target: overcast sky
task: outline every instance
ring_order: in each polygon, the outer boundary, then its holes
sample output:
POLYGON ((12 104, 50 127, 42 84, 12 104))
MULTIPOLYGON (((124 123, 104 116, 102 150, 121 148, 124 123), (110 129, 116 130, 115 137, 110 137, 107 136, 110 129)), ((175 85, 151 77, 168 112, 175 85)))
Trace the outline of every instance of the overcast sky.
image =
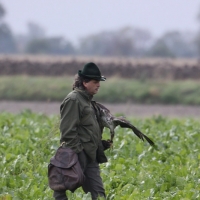
POLYGON ((171 30, 190 31, 197 31, 199 26, 197 19, 197 15, 200 10, 200 0, 31 0, 0 0, 2 4, 7 12, 5 20, 10 26, 14 33, 18 34, 27 32, 27 23, 31 21, 36 23, 43 27, 46 31, 47 36, 63 36, 73 42, 77 42, 79 38, 92 34, 98 33, 102 31, 118 30, 120 28, 127 26, 136 27, 149 30, 155 37, 159 36, 166 32, 171 30))

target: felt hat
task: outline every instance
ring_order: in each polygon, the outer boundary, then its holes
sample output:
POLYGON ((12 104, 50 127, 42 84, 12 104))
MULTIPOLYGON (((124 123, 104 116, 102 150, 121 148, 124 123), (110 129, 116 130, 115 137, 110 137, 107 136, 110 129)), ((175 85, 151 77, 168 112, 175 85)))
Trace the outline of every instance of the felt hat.
POLYGON ((101 73, 99 69, 96 64, 95 64, 92 62, 88 63, 83 67, 83 70, 79 70, 78 73, 78 75, 85 78, 92 79, 100 81, 104 81, 107 79, 103 76, 101 76, 101 73))

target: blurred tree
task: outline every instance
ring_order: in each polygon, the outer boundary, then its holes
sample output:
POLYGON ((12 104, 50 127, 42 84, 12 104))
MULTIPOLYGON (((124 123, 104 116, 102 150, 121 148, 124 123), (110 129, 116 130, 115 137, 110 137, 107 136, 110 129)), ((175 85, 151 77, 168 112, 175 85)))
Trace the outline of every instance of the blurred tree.
POLYGON ((1 19, 4 17, 5 13, 5 10, 3 6, 2 6, 0 2, 0 21, 1 23, 1 19))
POLYGON ((26 53, 26 51, 29 53, 33 53, 45 52, 48 50, 45 48, 48 48, 46 44, 47 43, 46 39, 46 35, 45 30, 43 27, 38 24, 34 22, 28 22, 27 25, 27 34, 21 34, 16 36, 15 38, 17 46, 18 51, 21 53, 26 53), (41 49, 41 50, 38 49, 42 48, 41 49))
POLYGON ((194 36, 194 34, 186 32, 171 31, 164 34, 161 38, 157 39, 150 49, 149 50, 147 55, 153 56, 170 57, 195 57, 196 55, 196 51, 195 46, 193 42, 194 36))
POLYGON ((34 22, 30 22, 27 24, 28 30, 28 36, 29 40, 41 39, 46 37, 45 30, 43 27, 38 24, 34 22))
POLYGON ((46 39, 33 39, 31 40, 26 44, 25 53, 34 54, 43 54, 47 53, 49 48, 48 43, 46 39))
POLYGON ((155 44, 151 47, 147 53, 148 56, 153 57, 175 57, 175 55, 173 53, 168 47, 163 39, 160 39, 156 40, 155 44))
POLYGON ((195 42, 198 54, 198 57, 200 57, 200 32, 199 32, 196 37, 195 40, 195 42))
POLYGON ((128 38, 123 38, 119 33, 109 32, 103 32, 95 35, 91 35, 81 39, 80 44, 80 49, 79 53, 85 55, 91 55, 110 56, 120 56, 118 55, 125 56, 130 56, 132 53, 133 49, 133 45, 132 41, 128 38))
POLYGON ((3 23, 1 24, 0 25, 0 53, 15 53, 16 51, 16 47, 14 39, 11 31, 7 24, 3 23))
POLYGON ((68 55, 74 54, 75 53, 75 49, 73 45, 68 41, 62 37, 55 37, 51 38, 47 39, 47 40, 49 47, 49 51, 47 51, 51 54, 68 55))
POLYGON ((27 45, 29 41, 29 40, 28 36, 23 34, 20 34, 15 36, 15 40, 17 48, 17 50, 18 52, 23 54, 24 53, 25 53, 27 46, 27 45))
POLYGON ((173 53, 177 57, 194 57, 195 55, 195 47, 193 42, 194 36, 195 35, 190 32, 184 32, 172 31, 174 32, 169 32, 164 35, 163 38, 163 39, 168 47, 173 53))
POLYGON ((79 52, 80 54, 89 55, 111 56, 136 56, 141 55, 145 52, 145 48, 147 43, 151 38, 151 36, 149 32, 145 30, 132 28, 133 27, 126 27, 116 31, 104 32, 97 34, 88 36, 80 40, 80 45, 79 52))
MULTIPOLYGON (((200 57, 200 27, 199 25, 199 29, 196 35, 194 42, 197 49, 198 57, 200 57)), ((200 10, 199 8, 199 13, 197 15, 197 20, 199 23, 200 26, 200 10)))
POLYGON ((133 37, 135 48, 135 50, 134 55, 137 56, 143 56, 145 55, 147 50, 150 46, 152 42, 152 38, 153 40, 151 33, 147 30, 143 29, 140 29, 136 28, 138 29, 133 29, 133 37))
POLYGON ((28 25, 28 35, 22 39, 25 41, 27 39, 28 39, 25 49, 25 53, 34 54, 46 54, 65 55, 74 54, 75 52, 73 45, 62 37, 54 37, 50 38, 46 37, 45 30, 43 27, 38 24, 33 22, 29 22, 28 25))
POLYGON ((0 4, 0 53, 9 53, 7 54, 11 53, 15 53, 16 51, 16 46, 14 38, 12 34, 12 32, 7 24, 3 22, 3 17, 4 17, 6 13, 4 8, 3 7, 1 3, 0 4))
POLYGON ((52 38, 48 38, 38 39, 34 39, 29 41, 26 47, 26 53, 35 54, 48 54, 63 55, 67 55, 74 54, 75 51, 73 45, 69 42, 64 39, 65 38, 59 37, 56 37, 52 38))

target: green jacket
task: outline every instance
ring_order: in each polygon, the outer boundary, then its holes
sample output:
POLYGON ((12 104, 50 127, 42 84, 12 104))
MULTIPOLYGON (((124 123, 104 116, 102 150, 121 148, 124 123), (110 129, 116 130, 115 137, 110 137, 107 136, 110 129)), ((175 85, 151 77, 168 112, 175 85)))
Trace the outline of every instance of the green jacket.
POLYGON ((61 117, 60 128, 61 136, 60 143, 65 142, 65 145, 73 150, 77 153, 81 152, 84 148, 85 153, 89 156, 92 161, 98 160, 99 164, 108 161, 103 151, 103 147, 101 141, 102 135, 96 115, 93 108, 91 104, 92 96, 88 95, 85 91, 76 89, 69 93, 66 97, 62 103, 60 107, 60 111, 61 117))

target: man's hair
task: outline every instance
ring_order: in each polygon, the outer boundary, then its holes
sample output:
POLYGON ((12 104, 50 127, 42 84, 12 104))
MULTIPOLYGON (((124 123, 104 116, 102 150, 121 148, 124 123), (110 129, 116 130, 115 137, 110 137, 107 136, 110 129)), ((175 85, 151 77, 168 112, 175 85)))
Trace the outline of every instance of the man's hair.
POLYGON ((77 88, 85 90, 85 88, 83 84, 83 82, 87 82, 86 83, 92 80, 87 78, 82 77, 77 74, 76 73, 75 78, 72 89, 75 90, 73 89, 77 88))

